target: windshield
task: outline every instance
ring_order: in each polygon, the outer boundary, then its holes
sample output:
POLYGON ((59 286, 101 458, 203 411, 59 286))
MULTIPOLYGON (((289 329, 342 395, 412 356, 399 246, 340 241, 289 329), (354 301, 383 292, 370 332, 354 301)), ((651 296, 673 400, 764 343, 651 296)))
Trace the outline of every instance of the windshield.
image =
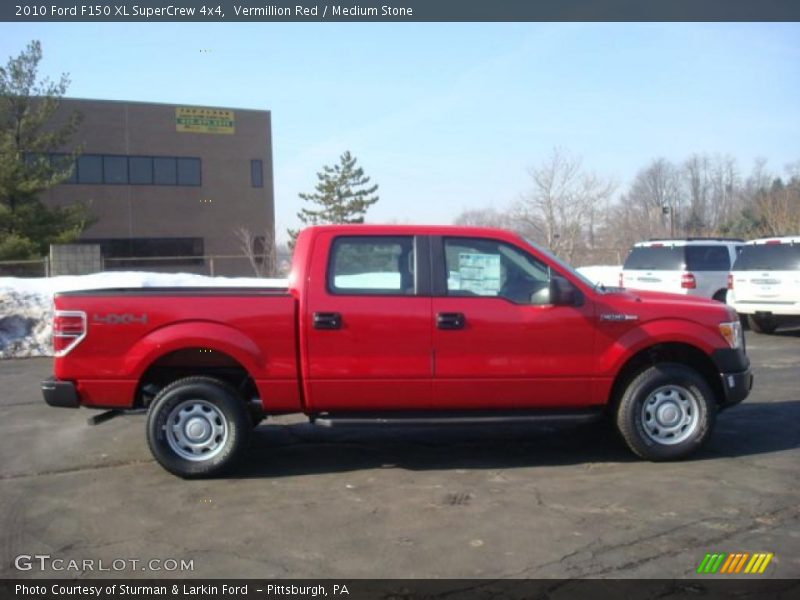
POLYGON ((523 241, 531 247, 550 258, 554 264, 555 264, 563 270, 569 273, 589 287, 594 288, 596 284, 576 270, 570 265, 559 258, 551 252, 535 243, 527 238, 523 237, 523 241))
POLYGON ((734 270, 738 271, 755 270, 775 270, 779 271, 800 270, 800 244, 760 244, 756 245, 745 245, 734 266, 734 270))

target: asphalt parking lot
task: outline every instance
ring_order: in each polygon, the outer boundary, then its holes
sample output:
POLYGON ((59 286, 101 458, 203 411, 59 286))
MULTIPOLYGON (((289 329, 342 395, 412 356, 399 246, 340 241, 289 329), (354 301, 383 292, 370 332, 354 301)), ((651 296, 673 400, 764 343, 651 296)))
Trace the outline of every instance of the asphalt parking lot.
POLYGON ((655 465, 635 459, 611 431, 598 424, 556 429, 528 425, 425 427, 326 427, 290 419, 265 423, 256 430, 247 462, 236 475, 223 480, 183 481, 165 472, 152 460, 145 444, 143 416, 121 417, 92 428, 85 424, 90 411, 52 409, 41 401, 37 383, 50 373, 50 359, 0 361, 0 495, 1 577, 82 576, 316 578, 445 578, 634 577, 667 578, 692 576, 706 552, 774 552, 774 557, 763 577, 799 578, 800 572, 800 330, 772 336, 746 334, 757 385, 745 403, 720 415, 712 442, 693 460, 655 465), (17 571, 15 556, 45 554, 68 560, 163 559, 193 560, 193 572, 142 571, 140 566, 119 572, 17 571))

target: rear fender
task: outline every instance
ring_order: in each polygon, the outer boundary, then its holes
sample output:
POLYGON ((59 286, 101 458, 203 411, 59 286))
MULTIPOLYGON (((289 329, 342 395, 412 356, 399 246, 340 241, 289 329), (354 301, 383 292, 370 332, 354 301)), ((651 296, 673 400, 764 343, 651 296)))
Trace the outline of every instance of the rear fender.
POLYGON ((140 340, 125 354, 124 371, 127 377, 139 379, 150 365, 163 356, 178 350, 194 347, 213 350, 226 354, 241 364, 253 379, 263 378, 266 359, 262 351, 253 340, 235 328, 220 323, 205 321, 191 321, 169 325, 151 332, 140 340))

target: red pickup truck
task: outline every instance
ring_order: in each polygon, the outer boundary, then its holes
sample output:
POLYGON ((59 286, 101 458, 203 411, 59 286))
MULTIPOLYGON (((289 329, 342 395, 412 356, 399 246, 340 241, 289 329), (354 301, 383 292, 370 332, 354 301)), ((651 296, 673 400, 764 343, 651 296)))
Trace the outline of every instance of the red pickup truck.
POLYGON ((50 406, 148 410, 147 439, 154 457, 165 469, 184 477, 211 476, 228 469, 243 454, 251 428, 268 415, 303 412, 311 419, 394 419, 611 417, 632 451, 648 460, 685 458, 709 438, 718 410, 743 401, 753 383, 738 316, 722 303, 700 298, 602 287, 589 281, 550 253, 517 235, 504 230, 466 227, 353 225, 312 227, 299 234, 287 288, 159 288, 80 291, 56 294, 53 330, 55 376, 42 383, 44 398, 50 406))

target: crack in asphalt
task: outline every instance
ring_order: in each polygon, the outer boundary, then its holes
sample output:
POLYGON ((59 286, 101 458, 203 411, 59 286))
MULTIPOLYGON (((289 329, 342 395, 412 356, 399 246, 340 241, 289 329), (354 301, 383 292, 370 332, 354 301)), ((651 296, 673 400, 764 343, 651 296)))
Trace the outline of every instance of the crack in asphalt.
POLYGON ((121 467, 135 466, 145 464, 153 463, 155 459, 137 459, 128 461, 121 461, 99 465, 88 465, 49 470, 35 472, 4 474, 0 474, 0 481, 39 477, 91 471, 110 469, 121 467))

